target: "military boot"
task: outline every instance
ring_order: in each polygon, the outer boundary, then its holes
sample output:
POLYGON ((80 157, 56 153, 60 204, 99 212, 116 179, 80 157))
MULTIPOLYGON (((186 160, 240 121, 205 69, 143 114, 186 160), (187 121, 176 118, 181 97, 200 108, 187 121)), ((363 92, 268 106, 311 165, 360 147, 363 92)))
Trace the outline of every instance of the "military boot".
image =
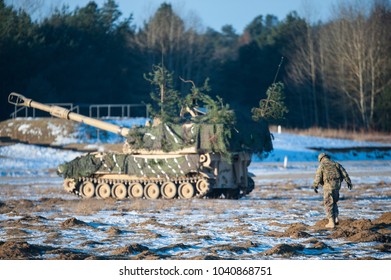
POLYGON ((325 225, 326 228, 335 228, 335 225, 334 218, 330 218, 328 224, 325 225))

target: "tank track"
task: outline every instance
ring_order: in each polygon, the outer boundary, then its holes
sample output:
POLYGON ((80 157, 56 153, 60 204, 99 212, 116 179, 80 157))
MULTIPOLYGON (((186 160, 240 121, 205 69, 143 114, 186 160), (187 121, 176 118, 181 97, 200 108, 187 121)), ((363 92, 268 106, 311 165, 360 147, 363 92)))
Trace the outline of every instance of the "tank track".
POLYGON ((64 188, 66 191, 87 199, 95 197, 99 199, 105 199, 112 198, 120 200, 125 199, 141 198, 150 199, 173 199, 177 198, 184 199, 189 199, 194 197, 201 198, 207 196, 211 191, 211 180, 198 175, 181 178, 172 178, 165 180, 160 178, 152 179, 145 178, 135 179, 117 179, 94 177, 82 177, 75 179, 66 178, 64 182, 64 188))

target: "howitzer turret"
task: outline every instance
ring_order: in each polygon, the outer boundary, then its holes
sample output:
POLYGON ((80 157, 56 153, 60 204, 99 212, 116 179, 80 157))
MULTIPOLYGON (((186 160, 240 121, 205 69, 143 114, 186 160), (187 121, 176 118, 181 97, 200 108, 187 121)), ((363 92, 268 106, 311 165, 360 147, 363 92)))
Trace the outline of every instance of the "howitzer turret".
POLYGON ((155 199, 160 198, 168 199, 179 198, 186 199, 194 197, 212 197, 238 198, 251 192, 254 187, 254 182, 248 174, 248 167, 251 161, 254 145, 260 150, 268 152, 272 148, 269 130, 267 126, 262 127, 259 137, 253 137, 254 130, 250 128, 247 134, 241 134, 235 129, 227 133, 225 125, 194 122, 186 122, 175 124, 158 122, 150 126, 131 128, 125 128, 75 113, 61 107, 42 104, 17 93, 11 93, 8 100, 10 104, 35 108, 49 113, 53 116, 86 124, 126 137, 123 153, 110 152, 104 153, 100 152, 90 153, 79 157, 58 167, 58 174, 64 178, 64 189, 85 198, 97 197, 102 199, 112 197, 116 199, 135 198, 155 199))

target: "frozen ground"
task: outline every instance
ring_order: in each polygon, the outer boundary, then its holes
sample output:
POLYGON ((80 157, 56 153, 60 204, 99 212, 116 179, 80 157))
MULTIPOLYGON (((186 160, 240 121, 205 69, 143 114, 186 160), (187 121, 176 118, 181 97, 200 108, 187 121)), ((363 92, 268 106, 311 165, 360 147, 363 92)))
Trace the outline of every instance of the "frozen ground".
POLYGON ((274 135, 274 152, 262 161, 255 157, 249 169, 255 176, 256 188, 250 195, 239 200, 207 199, 179 200, 128 200, 124 201, 104 200, 82 200, 62 190, 62 181, 55 173, 56 165, 78 156, 78 152, 21 144, 0 146, 0 259, 80 259, 91 258, 114 259, 206 259, 211 258, 234 259, 346 259, 370 258, 390 259, 391 225, 391 151, 378 148, 386 144, 320 138, 281 133, 274 135), (349 192, 344 184, 341 194, 340 208, 342 223, 334 232, 323 228, 325 223, 321 195, 313 192, 310 188, 317 165, 316 158, 319 152, 308 147, 324 150, 346 148, 346 150, 332 150, 332 156, 343 164, 352 178, 354 189, 349 192), (284 168, 284 160, 288 162, 284 168))

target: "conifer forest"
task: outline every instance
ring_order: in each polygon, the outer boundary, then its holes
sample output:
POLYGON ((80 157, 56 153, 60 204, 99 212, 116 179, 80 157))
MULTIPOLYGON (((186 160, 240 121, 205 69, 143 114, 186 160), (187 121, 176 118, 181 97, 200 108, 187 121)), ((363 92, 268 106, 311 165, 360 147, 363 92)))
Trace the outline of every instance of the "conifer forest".
POLYGON ((228 22, 220 31, 202 26, 201 22, 178 14, 170 3, 163 3, 141 27, 134 24, 134 14, 124 15, 115 0, 107 0, 101 6, 92 1, 73 10, 66 6, 59 7, 46 16, 35 19, 28 8, 15 8, 4 0, 0 0, 0 120, 8 119, 14 108, 6 101, 9 92, 17 92, 45 103, 71 102, 76 104, 141 103, 149 104, 151 100, 152 85, 146 78, 146 73, 150 73, 155 65, 162 65, 173 73, 172 81, 176 91, 185 96, 194 84, 200 88, 207 79, 211 96, 220 98, 232 108, 242 112, 249 112, 267 97, 268 88, 275 83, 283 83, 286 113, 278 123, 291 128, 306 128, 315 127, 371 131, 391 132, 391 5, 390 0, 342 1, 335 7, 332 17, 326 22, 311 22, 309 18, 292 12, 281 19, 269 14, 249 18, 248 24, 240 35, 228 22))

